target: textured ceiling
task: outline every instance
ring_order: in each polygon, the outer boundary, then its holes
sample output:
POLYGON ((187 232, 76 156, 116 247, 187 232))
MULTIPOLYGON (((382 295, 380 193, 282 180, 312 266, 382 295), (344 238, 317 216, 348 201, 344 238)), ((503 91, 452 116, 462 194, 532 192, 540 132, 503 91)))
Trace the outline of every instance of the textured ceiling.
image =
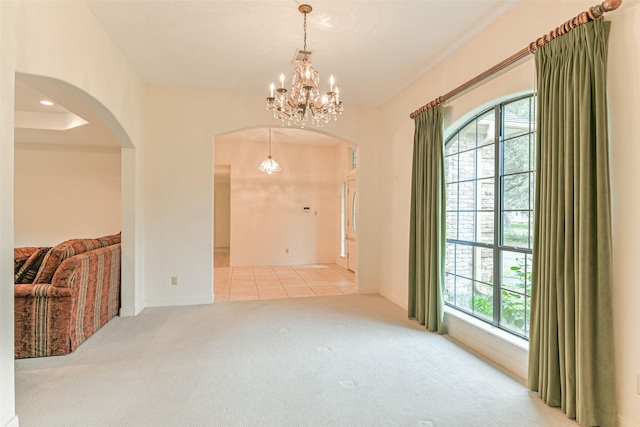
MULTIPOLYGON (((289 82, 294 67, 292 60, 297 50, 303 48, 303 16, 297 9, 302 0, 200 0, 87 0, 88 6, 114 42, 144 81, 151 84, 191 87, 262 96, 268 96, 268 87, 283 71, 289 82)), ((518 0, 376 0, 368 1, 346 0, 316 0, 311 3, 313 10, 308 16, 308 50, 313 51, 312 63, 320 73, 321 85, 328 84, 329 75, 333 74, 345 105, 381 106, 446 56, 516 4, 518 0)), ((40 142, 116 146, 116 140, 91 111, 79 106, 71 111, 90 123, 67 131, 49 131, 33 129, 16 129, 16 142, 40 142)), ((17 111, 58 112, 57 107, 47 110, 36 102, 47 95, 18 82, 15 101, 17 111)), ((280 142, 316 144, 334 144, 338 142, 318 133, 283 128, 273 135, 280 142)), ((225 138, 266 140, 266 129, 251 129, 225 138)), ((51 99, 61 105, 66 105, 65 99, 51 99)))
MULTIPOLYGON (((127 1, 88 0, 89 7, 118 47, 145 81, 151 84, 185 86, 256 95, 268 96, 268 87, 283 71, 289 80, 294 67, 291 63, 296 50, 303 48, 303 16, 297 9, 300 1, 286 0, 159 1, 155 0, 127 1)), ((308 49, 314 52, 312 62, 319 72, 323 84, 327 84, 330 74, 335 76, 345 105, 381 106, 454 49, 472 37, 515 4, 517 0, 481 0, 343 1, 317 0, 310 3, 314 10, 308 16, 308 49)))

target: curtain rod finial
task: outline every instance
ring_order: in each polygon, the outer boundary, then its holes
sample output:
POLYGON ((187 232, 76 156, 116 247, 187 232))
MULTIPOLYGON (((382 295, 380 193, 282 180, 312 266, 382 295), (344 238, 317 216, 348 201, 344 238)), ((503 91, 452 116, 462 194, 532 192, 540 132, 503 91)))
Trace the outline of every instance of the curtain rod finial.
POLYGON ((605 0, 602 4, 603 9, 608 12, 611 11, 615 10, 621 5, 622 1, 623 0, 605 0))

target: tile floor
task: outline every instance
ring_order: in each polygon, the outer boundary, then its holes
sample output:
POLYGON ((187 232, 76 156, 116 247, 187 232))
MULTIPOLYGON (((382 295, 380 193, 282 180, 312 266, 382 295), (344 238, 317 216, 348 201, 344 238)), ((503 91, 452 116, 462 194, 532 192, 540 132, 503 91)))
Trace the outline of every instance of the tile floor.
POLYGON ((214 289, 215 301, 227 301, 250 300, 333 295, 355 294, 355 274, 335 264, 318 264, 316 265, 280 266, 214 267, 214 289))

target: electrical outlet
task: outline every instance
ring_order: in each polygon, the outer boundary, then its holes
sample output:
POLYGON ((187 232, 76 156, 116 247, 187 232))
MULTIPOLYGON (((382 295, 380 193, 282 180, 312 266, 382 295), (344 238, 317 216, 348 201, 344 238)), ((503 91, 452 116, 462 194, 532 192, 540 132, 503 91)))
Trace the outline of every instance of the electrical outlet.
POLYGON ((173 286, 177 286, 178 284, 178 277, 176 276, 172 276, 171 279, 171 285, 173 286))

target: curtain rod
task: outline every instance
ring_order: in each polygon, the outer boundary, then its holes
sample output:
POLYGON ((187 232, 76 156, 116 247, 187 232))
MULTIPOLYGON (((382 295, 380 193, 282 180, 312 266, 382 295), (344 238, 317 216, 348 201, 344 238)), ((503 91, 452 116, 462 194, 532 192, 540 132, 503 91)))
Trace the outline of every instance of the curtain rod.
POLYGON ((607 12, 613 11, 619 7, 623 0, 606 0, 602 3, 592 7, 588 10, 571 19, 548 33, 532 42, 526 47, 508 58, 490 68, 447 93, 426 104, 409 115, 411 120, 428 109, 432 108, 448 100, 474 86, 483 80, 504 69, 531 54, 534 54, 538 48, 558 37, 563 35, 577 27, 600 18, 607 12))

